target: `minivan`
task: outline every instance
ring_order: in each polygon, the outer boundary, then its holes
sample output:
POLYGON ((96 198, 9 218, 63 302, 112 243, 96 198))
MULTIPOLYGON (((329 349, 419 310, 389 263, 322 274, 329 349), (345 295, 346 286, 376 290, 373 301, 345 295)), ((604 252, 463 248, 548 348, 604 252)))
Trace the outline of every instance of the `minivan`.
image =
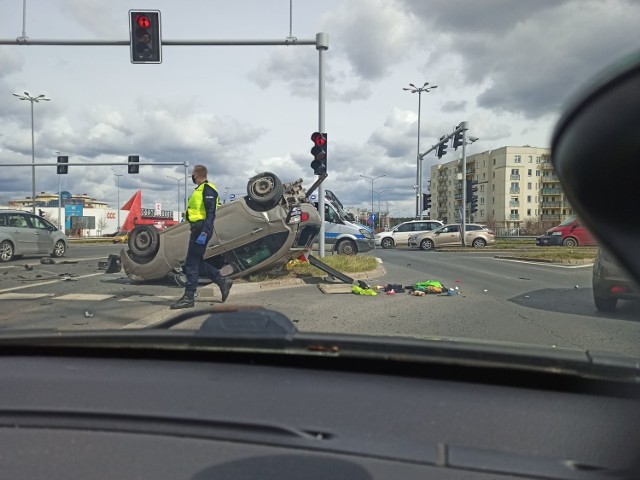
POLYGON ((0 210, 0 262, 7 262, 16 257, 27 255, 50 255, 56 257, 62 257, 68 248, 68 240, 65 234, 47 220, 34 214, 20 210, 0 210))
POLYGON ((536 246, 565 246, 574 247, 580 245, 596 245, 596 241, 587 229, 581 223, 577 217, 571 216, 557 226, 550 229, 542 236, 536 237, 536 246))

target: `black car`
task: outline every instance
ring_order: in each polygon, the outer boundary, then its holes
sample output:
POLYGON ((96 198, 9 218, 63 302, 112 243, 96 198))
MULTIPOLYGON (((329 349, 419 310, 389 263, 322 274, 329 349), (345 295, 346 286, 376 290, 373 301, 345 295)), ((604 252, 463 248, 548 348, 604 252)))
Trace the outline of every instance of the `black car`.
POLYGON ((619 264, 607 250, 600 248, 597 254, 594 262, 592 279, 594 302, 598 310, 609 312, 615 310, 618 300, 635 300, 640 299, 640 288, 619 264))

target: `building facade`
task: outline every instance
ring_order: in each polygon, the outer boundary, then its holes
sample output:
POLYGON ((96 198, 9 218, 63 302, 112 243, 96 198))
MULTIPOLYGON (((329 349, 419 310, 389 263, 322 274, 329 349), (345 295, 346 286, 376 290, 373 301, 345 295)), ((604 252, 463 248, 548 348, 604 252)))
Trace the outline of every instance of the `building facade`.
POLYGON ((477 212, 469 213, 469 204, 465 205, 467 222, 487 224, 499 230, 516 231, 525 230, 543 230, 558 223, 574 213, 561 188, 550 161, 550 149, 527 146, 519 147, 506 146, 499 148, 468 156, 466 160, 466 176, 462 175, 462 158, 446 163, 435 165, 431 168, 430 190, 431 194, 431 217, 447 222, 458 222, 462 205, 462 193, 464 186, 464 178, 477 181, 477 212))

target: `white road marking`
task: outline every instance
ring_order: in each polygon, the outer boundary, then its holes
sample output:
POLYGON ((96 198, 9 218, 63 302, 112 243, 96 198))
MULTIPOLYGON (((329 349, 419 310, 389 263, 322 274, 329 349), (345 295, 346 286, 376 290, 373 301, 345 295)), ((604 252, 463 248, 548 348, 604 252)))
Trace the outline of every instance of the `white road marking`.
MULTIPOLYGON (((64 279, 60 278, 55 280, 48 281, 19 286, 0 290, 0 294, 7 292, 19 290, 47 285, 61 282, 64 279)), ((93 276, 104 275, 104 271, 99 273, 95 273, 76 277, 71 277, 75 280, 79 280, 83 278, 87 278, 93 276)))
POLYGON ((52 297, 52 294, 44 293, 6 293, 4 294, 0 294, 0 300, 23 300, 38 299, 46 297, 52 297))
POLYGON ((73 300, 94 301, 99 301, 108 299, 114 297, 114 295, 102 294, 93 294, 75 293, 71 293, 73 294, 68 294, 56 297, 53 298, 56 300, 73 300))

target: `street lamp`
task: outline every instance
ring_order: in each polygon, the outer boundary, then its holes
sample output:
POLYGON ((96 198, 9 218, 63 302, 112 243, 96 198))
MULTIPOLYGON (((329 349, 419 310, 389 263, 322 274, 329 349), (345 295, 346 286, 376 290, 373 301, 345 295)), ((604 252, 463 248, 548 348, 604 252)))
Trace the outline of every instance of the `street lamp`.
POLYGON ((45 97, 45 95, 40 95, 36 97, 31 96, 28 92, 24 92, 24 95, 14 93, 13 95, 23 101, 26 100, 30 101, 31 105, 31 123, 32 157, 32 211, 35 215, 35 160, 34 137, 34 121, 33 104, 42 101, 50 101, 50 99, 45 97))
POLYGON ((410 88, 403 88, 403 90, 413 93, 418 93, 419 97, 418 122, 417 156, 417 168, 416 181, 418 190, 416 196, 416 218, 421 217, 422 219, 422 160, 420 156, 420 130, 421 108, 421 92, 428 92, 432 89, 437 88, 437 85, 426 86, 430 83, 426 81, 423 86, 418 88, 413 83, 409 84, 410 88))
POLYGON ((379 228, 382 228, 381 223, 381 195, 382 193, 390 190, 391 189, 385 189, 383 190, 374 192, 378 194, 378 224, 379 228))
MULTIPOLYGON (((370 179, 371 181, 371 212, 373 216, 374 208, 374 192, 373 187, 375 178, 376 179, 381 178, 386 176, 386 174, 383 174, 383 175, 375 177, 370 177, 365 175, 361 175, 359 176, 363 178, 370 179)), ((375 232, 375 219, 372 219, 372 232, 375 232)))
POLYGON ((172 179, 177 181, 177 211, 178 221, 180 221, 180 182, 184 179, 170 176, 166 176, 167 178, 172 179))
POLYGON ((124 175, 120 174, 112 174, 117 177, 117 221, 118 227, 117 225, 117 230, 119 233, 121 227, 120 222, 120 211, 119 190, 119 178, 124 175))

